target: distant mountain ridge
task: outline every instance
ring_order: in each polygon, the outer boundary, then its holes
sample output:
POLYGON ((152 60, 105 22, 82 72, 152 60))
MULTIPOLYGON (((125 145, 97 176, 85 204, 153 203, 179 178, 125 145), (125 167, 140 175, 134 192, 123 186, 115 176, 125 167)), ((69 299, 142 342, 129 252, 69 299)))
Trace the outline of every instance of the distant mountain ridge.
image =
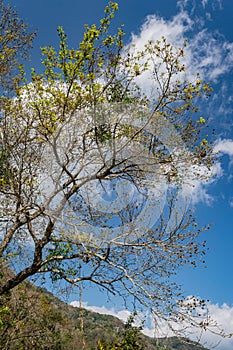
MULTIPOLYGON (((28 282, 24 282, 10 293, 5 296, 0 298, 0 350, 75 350, 79 349, 96 350, 98 341, 100 340, 111 343, 118 338, 124 328, 124 323, 114 316, 100 314, 68 305, 43 288, 37 287, 28 282)), ((204 346, 185 339, 180 339, 176 337, 157 339, 158 340, 140 334, 140 338, 145 350, 157 350, 161 349, 174 350, 205 350, 204 346)))

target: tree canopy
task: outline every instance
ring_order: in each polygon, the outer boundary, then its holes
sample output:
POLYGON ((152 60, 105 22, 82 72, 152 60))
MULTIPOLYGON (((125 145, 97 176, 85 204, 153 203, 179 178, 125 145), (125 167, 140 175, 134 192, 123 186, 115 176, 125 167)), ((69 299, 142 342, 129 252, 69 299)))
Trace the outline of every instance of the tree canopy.
POLYGON ((150 309, 156 320, 165 320, 169 323, 187 321, 191 324, 206 327, 209 321, 199 322, 199 308, 205 307, 205 301, 194 298, 186 299, 174 278, 182 266, 195 266, 204 259, 205 243, 198 235, 206 228, 199 228, 193 215, 184 188, 185 183, 203 177, 202 169, 209 169, 214 161, 208 139, 200 135, 205 122, 197 107, 209 96, 211 89, 198 75, 187 81, 185 70, 185 47, 175 48, 163 37, 156 42, 149 41, 141 52, 135 47, 125 46, 123 42, 124 32, 120 27, 116 34, 110 34, 110 25, 118 6, 111 1, 105 10, 105 15, 98 25, 85 26, 83 39, 77 48, 69 48, 66 35, 62 27, 57 28, 61 46, 57 52, 52 46, 42 48, 44 71, 39 73, 32 69, 29 83, 21 66, 21 77, 14 83, 15 93, 13 99, 2 95, 1 138, 1 157, 0 196, 2 205, 0 211, 0 262, 14 270, 14 275, 1 281, 0 294, 5 294, 26 279, 34 275, 49 276, 52 282, 62 281, 74 286, 84 282, 93 283, 113 294, 118 294, 125 298, 129 295, 138 303, 150 309), (148 84, 153 87, 148 94, 141 82, 144 76, 148 77, 148 84))
POLYGON ((17 68, 21 60, 27 58, 29 53, 29 49, 31 48, 33 39, 35 37, 35 33, 29 33, 27 27, 23 21, 19 17, 16 11, 9 5, 5 5, 3 0, 1 0, 0 3, 0 80, 1 92, 7 93, 5 92, 10 90, 8 89, 13 87, 16 77, 17 72, 17 68))

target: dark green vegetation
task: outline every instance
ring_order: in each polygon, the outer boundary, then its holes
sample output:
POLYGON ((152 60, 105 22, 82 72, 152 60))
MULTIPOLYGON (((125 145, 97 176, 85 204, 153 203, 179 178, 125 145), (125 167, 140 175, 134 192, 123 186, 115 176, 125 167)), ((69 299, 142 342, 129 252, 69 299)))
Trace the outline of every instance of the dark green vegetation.
POLYGON ((118 349, 137 350, 161 350, 165 349, 190 350, 205 350, 201 345, 179 339, 175 337, 157 340, 147 337, 140 333, 138 329, 130 326, 130 320, 126 326, 119 320, 115 317, 107 315, 103 315, 86 310, 73 307, 61 301, 43 288, 36 287, 29 282, 25 282, 0 299, 0 350, 24 350, 28 349, 39 350, 47 349, 66 350, 80 349, 91 350, 113 350, 118 349))

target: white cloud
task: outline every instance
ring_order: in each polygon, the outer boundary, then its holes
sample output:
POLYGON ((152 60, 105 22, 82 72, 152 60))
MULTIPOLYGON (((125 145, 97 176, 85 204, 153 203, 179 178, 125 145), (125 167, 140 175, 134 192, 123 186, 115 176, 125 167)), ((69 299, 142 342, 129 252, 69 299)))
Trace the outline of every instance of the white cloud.
MULTIPOLYGON (((225 303, 220 306, 217 304, 213 304, 209 303, 208 307, 210 316, 217 322, 221 329, 224 329, 225 333, 228 334, 233 333, 233 306, 230 306, 225 303)), ((233 346, 233 338, 221 338, 220 336, 210 332, 211 331, 207 331, 202 333, 200 342, 205 346, 216 346, 215 349, 218 350, 232 350, 233 346)), ((128 318, 131 313, 127 310, 116 311, 113 307, 109 309, 104 306, 91 306, 86 302, 82 303, 82 305, 85 309, 102 314, 112 315, 120 319, 125 322, 128 318)), ((160 334, 155 330, 152 324, 151 318, 149 318, 149 326, 144 328, 143 333, 151 337, 158 336, 172 336, 173 334, 169 331, 167 326, 163 325, 160 326, 160 334)), ((189 333, 189 338, 194 341, 197 341, 200 337, 200 330, 195 329, 189 333)), ((79 307, 79 301, 74 301, 70 304, 75 307, 79 307)), ((148 317, 146 313, 144 317, 148 317)))
MULTIPOLYGON (((216 181, 225 174, 222 167, 220 161, 216 161, 216 162, 211 169, 201 166, 198 167, 198 169, 193 169, 192 166, 186 168, 186 181, 183 187, 184 194, 191 194, 192 198, 192 202, 195 204, 199 202, 203 202, 209 205, 213 202, 214 198, 208 193, 208 186, 216 181), (193 176, 196 172, 200 173, 200 178, 193 176), (206 174, 206 180, 204 179, 206 174)), ((233 140, 229 139, 223 139, 217 141, 213 149, 214 154, 226 154, 231 158, 230 165, 231 165, 233 161, 233 140)), ((229 204, 233 207, 233 200, 230 200, 229 204)))
POLYGON ((214 199, 208 192, 208 186, 214 182, 218 179, 223 175, 223 171, 220 162, 215 163, 210 170, 204 166, 190 166, 186 172, 186 176, 183 187, 182 187, 184 195, 188 196, 187 195, 191 196, 191 200, 193 204, 197 204, 198 202, 202 202, 208 204, 206 205, 211 205, 214 199), (199 176, 195 175, 195 174, 199 173, 199 176))
POLYGON ((233 157, 233 140, 229 139, 222 139, 224 140, 220 140, 215 144, 213 152, 214 151, 216 153, 221 153, 229 155, 231 157, 233 157))
MULTIPOLYGON (((214 147, 213 152, 217 153, 224 154, 228 155, 230 159, 229 166, 230 168, 233 164, 233 140, 231 139, 221 139, 217 141, 214 147)), ((228 180, 231 181, 232 177, 232 173, 230 173, 229 177, 228 175, 228 180)))
MULTIPOLYGON (((136 50, 141 51, 148 42, 150 40, 154 42, 161 39, 162 35, 168 40, 166 41, 170 43, 176 48, 183 47, 184 42, 186 38, 185 32, 192 29, 193 22, 189 15, 185 11, 181 11, 175 16, 170 21, 163 18, 155 15, 151 15, 147 17, 145 21, 140 30, 139 34, 132 34, 130 42, 126 48, 126 50, 131 47, 131 45, 135 46, 136 50)), ((142 88, 145 93, 150 96, 151 92, 155 91, 155 86, 152 77, 153 76, 152 71, 149 70, 139 77, 137 81, 138 85, 142 88)), ((153 62, 150 62, 151 66, 151 70, 153 70, 153 62)), ((162 69, 163 66, 159 68, 162 69)))
MULTIPOLYGON (((223 170, 220 161, 218 160, 210 167, 207 166, 201 163, 199 164, 197 158, 193 158, 192 154, 187 150, 180 150, 172 154, 172 155, 177 173, 178 184, 179 184, 182 196, 188 206, 189 203, 196 204, 202 202, 210 206, 213 203, 214 199, 208 192, 209 190, 209 186, 215 182, 221 177, 223 176, 223 170)), ((169 185, 173 188, 173 182, 169 185)), ((176 189, 176 181, 174 184, 176 189)))
POLYGON ((210 4, 213 10, 217 9, 221 9, 223 8, 222 4, 222 0, 210 0, 212 1, 206 0, 186 0, 179 0, 177 3, 178 6, 183 9, 187 7, 188 5, 192 6, 192 9, 195 9, 196 6, 200 5, 200 7, 204 9, 210 4))
MULTIPOLYGON (((227 334, 233 333, 233 306, 229 306, 225 303, 220 306, 217 304, 209 304, 209 312, 213 319, 215 319, 218 323, 225 331, 227 334)), ((215 348, 218 350, 232 350, 233 348, 233 338, 225 338, 219 339, 219 337, 209 332, 204 332, 202 337, 202 341, 200 341, 204 344, 216 345, 219 341, 221 343, 215 348)))
MULTIPOLYGON (((226 41, 224 37, 219 33, 209 31, 205 26, 204 18, 195 16, 195 24, 193 19, 194 15, 190 15, 186 9, 193 5, 191 12, 194 11, 195 6, 208 7, 211 3, 207 0, 203 0, 200 2, 192 2, 188 0, 184 0, 177 3, 180 9, 179 13, 170 19, 165 19, 156 15, 149 15, 142 26, 139 33, 132 35, 130 44, 134 44, 138 50, 142 50, 145 44, 150 40, 155 42, 165 36, 170 43, 175 47, 181 47, 187 36, 189 37, 188 45, 185 50, 186 78, 191 79, 199 72, 203 80, 216 82, 225 75, 233 68, 233 43, 226 41)), ((223 170, 219 160, 210 171, 204 167, 199 169, 202 174, 204 172, 212 175, 206 180, 191 175, 192 168, 188 169, 187 180, 183 188, 187 193, 192 194, 192 200, 195 204, 200 201, 210 204, 214 199, 208 194, 208 185, 212 183, 223 175, 223 170)), ((150 95, 154 90, 155 86, 150 78, 152 73, 146 72, 138 78, 138 83, 146 93, 150 95)), ((233 156, 233 140, 221 140, 215 145, 214 152, 219 152, 227 154, 231 157, 233 156)), ((218 4, 221 8, 221 0, 215 0, 211 5, 218 4)), ((221 114, 227 113, 225 109, 221 114)), ((226 107, 226 103, 224 103, 224 108, 226 107)))
MULTIPOLYGON (((209 330, 200 333, 200 329, 194 328, 188 332, 188 338, 194 341, 200 341, 200 343, 209 348, 214 348, 217 350, 232 350, 233 346, 233 337, 228 336, 233 333, 233 304, 231 307, 225 303, 221 305, 208 303, 208 307, 209 315, 218 325, 219 333, 223 330, 226 335, 224 338, 216 334, 216 328, 211 326, 212 332, 209 330)), ((165 324, 160 327, 160 336, 170 336, 174 335, 165 324)), ((147 335, 153 337, 156 331, 152 328, 148 328, 143 331, 147 335)), ((172 327, 176 328, 176 324, 172 327)))
MULTIPOLYGON (((127 310, 123 310, 117 311, 113 308, 107 308, 104 306, 90 306, 89 307, 88 302, 83 302, 82 305, 82 307, 93 312, 95 312, 101 314, 111 315, 116 317, 125 322, 127 320, 131 313, 127 310)), ((70 303, 70 304, 75 307, 80 307, 80 305, 79 301, 74 301, 70 303)))
POLYGON ((178 0, 177 2, 177 6, 182 9, 183 9, 188 5, 189 1, 190 0, 178 0))
MULTIPOLYGON (((139 34, 132 34, 130 44, 134 44, 138 50, 142 50, 145 44, 150 40, 155 41, 160 40, 162 36, 166 37, 167 41, 177 48, 182 47, 185 40, 188 36, 188 45, 185 50, 185 55, 184 62, 186 66, 186 77, 192 79, 198 72, 204 80, 216 82, 221 76, 229 71, 233 66, 233 43, 226 41, 220 33, 210 31, 204 27, 205 22, 200 16, 195 18, 195 23, 187 11, 181 9, 179 13, 170 19, 165 19, 155 15, 151 15, 147 17, 145 22, 141 28, 139 34)), ((150 74, 147 71, 140 79, 139 84, 148 92, 151 83, 149 79, 150 74)), ((207 1, 203 1, 203 5, 207 4, 207 1)))
POLYGON ((186 12, 182 11, 168 21, 163 18, 155 15, 149 15, 146 19, 145 23, 142 26, 138 35, 132 34, 131 42, 135 44, 138 49, 143 49, 144 45, 146 44, 148 40, 154 40, 152 41, 160 40, 162 36, 166 37, 168 41, 174 44, 174 46, 179 46, 183 44, 184 40, 184 34, 187 30, 191 30, 193 23, 193 21, 186 12))
POLYGON ((209 0, 202 0, 202 6, 205 7, 207 5, 208 1, 209 0))
POLYGON ((187 51, 187 59, 186 63, 188 72, 191 71, 193 76, 195 72, 199 72, 204 79, 216 82, 222 75, 226 73, 232 68, 233 64, 233 43, 226 42, 221 36, 216 33, 208 32, 208 30, 204 28, 191 39, 190 38, 189 45, 187 51))
MULTIPOLYGON (((183 151, 176 154, 178 155, 173 154, 173 159, 177 158, 175 163, 178 171, 178 177, 180 180, 182 187, 181 187, 183 198, 187 199, 188 203, 196 204, 200 202, 210 205, 214 202, 215 198, 209 193, 209 186, 212 184, 217 182, 224 174, 223 168, 219 159, 217 159, 211 168, 201 164, 195 164, 196 162, 192 163, 191 158, 188 153, 186 155, 183 151)), ((217 154, 220 153, 229 155, 231 159, 230 166, 233 162, 233 140, 227 139, 217 141, 213 149, 213 154, 217 154)), ((233 206, 232 201, 230 201, 229 205, 233 206)), ((227 179, 230 180, 230 177, 227 179)))

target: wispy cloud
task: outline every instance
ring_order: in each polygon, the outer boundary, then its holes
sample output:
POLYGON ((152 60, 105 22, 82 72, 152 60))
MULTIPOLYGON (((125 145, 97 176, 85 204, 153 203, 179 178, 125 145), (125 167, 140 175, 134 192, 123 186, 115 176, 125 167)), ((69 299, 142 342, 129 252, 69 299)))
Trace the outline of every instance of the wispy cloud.
MULTIPOLYGON (((224 175, 224 171, 221 164, 220 160, 217 160, 215 164, 209 169, 200 165, 197 169, 192 169, 192 167, 187 167, 186 174, 186 181, 184 184, 183 189, 184 193, 190 194, 192 198, 192 202, 195 204, 199 202, 207 203, 205 204, 210 205, 213 203, 214 199, 208 192, 209 186, 220 179, 224 175), (200 173, 200 177, 193 176, 197 171, 200 173), (206 178, 201 175, 206 175, 206 178)), ((230 167, 233 163, 233 140, 229 139, 219 139, 215 144, 213 149, 213 153, 222 155, 225 154, 230 157, 230 167)), ((230 206, 233 206, 233 200, 229 200, 230 206)))
POLYGON ((230 208, 231 206, 233 209, 233 197, 231 197, 229 201, 230 208))
POLYGON ((202 0, 201 2, 203 7, 205 7, 207 5, 208 1, 209 0, 202 0))
POLYGON ((225 139, 217 141, 214 147, 214 152, 217 153, 219 152, 225 154, 230 155, 228 156, 233 157, 233 140, 229 139, 225 139))
POLYGON ((177 3, 178 7, 184 9, 189 6, 191 6, 193 10, 194 9, 198 6, 202 8, 203 9, 205 9, 208 5, 212 7, 212 9, 222 9, 223 5, 222 4, 222 0, 185 0, 178 0, 177 3))
MULTIPOLYGON (((178 13, 170 19, 166 19, 155 15, 151 15, 147 17, 138 34, 132 34, 129 45, 134 44, 138 50, 142 50, 145 44, 150 40, 154 41, 158 40, 163 36, 175 47, 181 47, 188 36, 188 45, 185 50, 186 77, 191 80, 198 72, 204 80, 214 83, 224 80, 224 76, 233 68, 233 43, 228 41, 218 32, 211 32, 205 25, 204 18, 191 15, 187 8, 190 7, 191 1, 185 0, 178 3, 180 9, 178 13)), ((192 194, 192 201, 196 203, 201 201, 211 205, 213 199, 208 192, 208 186, 218 179, 224 174, 219 160, 210 170, 200 167, 200 172, 210 175, 208 180, 192 176, 192 168, 190 167, 186 177, 187 180, 184 186, 184 191, 192 194)), ((221 152, 227 154, 232 158, 233 150, 233 140, 222 140, 215 144, 214 152, 221 152)), ((148 78, 152 75, 148 72, 145 73, 138 82, 139 84, 146 93, 151 93, 154 87, 152 81, 148 78)), ((209 105, 203 107, 206 113, 208 107, 214 114, 213 120, 219 121, 220 110, 212 110, 213 105, 222 105, 217 92, 209 105)), ((201 6, 205 7, 209 6, 209 0, 203 0, 201 6)), ((230 113, 225 110, 221 110, 221 120, 223 120, 224 113, 230 113)), ((229 98, 229 91, 225 91, 225 95, 229 98)), ((218 4, 220 8, 221 2, 215 1, 215 4, 218 4)), ((198 3, 192 2, 194 7, 198 3)))
MULTIPOLYGON (((132 34, 130 44, 134 44, 140 51, 149 40, 160 40, 162 36, 166 37, 167 41, 175 47, 181 47, 188 36, 188 45, 186 49, 185 62, 187 68, 186 73, 188 77, 192 77, 196 75, 197 72, 201 74, 202 78, 206 80, 215 82, 233 67, 233 43, 229 42, 219 33, 210 31, 206 28, 204 18, 195 16, 195 21, 188 12, 183 9, 170 19, 165 19, 156 15, 151 15, 147 17, 138 34, 132 34)), ((145 78, 144 84, 148 85, 149 81, 145 78)), ((205 0, 202 5, 207 4, 205 0)))

